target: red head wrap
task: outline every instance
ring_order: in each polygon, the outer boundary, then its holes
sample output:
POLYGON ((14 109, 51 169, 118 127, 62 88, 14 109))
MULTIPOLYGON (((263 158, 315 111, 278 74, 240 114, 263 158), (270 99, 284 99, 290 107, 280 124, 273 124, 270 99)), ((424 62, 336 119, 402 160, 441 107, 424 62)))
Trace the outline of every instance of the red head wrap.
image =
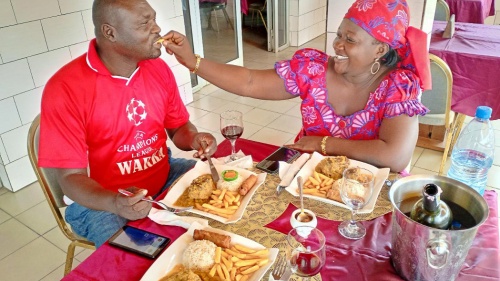
POLYGON ((427 46, 427 34, 420 30, 413 27, 409 26, 409 9, 406 0, 356 0, 344 17, 350 20, 363 29, 376 39, 381 42, 387 43, 390 47, 396 50, 402 61, 397 66, 413 71, 420 80, 421 87, 425 90, 431 88, 431 79, 429 61, 427 46))

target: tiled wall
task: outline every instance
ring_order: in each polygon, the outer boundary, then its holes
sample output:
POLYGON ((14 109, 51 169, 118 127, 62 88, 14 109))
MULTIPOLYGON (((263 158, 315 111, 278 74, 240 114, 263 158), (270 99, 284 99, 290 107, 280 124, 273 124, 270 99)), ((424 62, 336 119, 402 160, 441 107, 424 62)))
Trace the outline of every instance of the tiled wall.
POLYGON ((290 24, 290 46, 299 46, 325 33, 326 27, 327 5, 327 0, 290 0, 290 18, 289 16, 290 24))
MULTIPOLYGON (((344 0, 340 1, 334 0, 328 0, 328 8, 327 15, 328 19, 327 28, 326 52, 331 55, 334 54, 333 47, 333 41, 336 36, 337 29, 348 9, 354 2, 354 0, 344 0)), ((410 25, 418 28, 422 28, 425 32, 430 33, 432 29, 432 23, 434 15, 436 0, 408 0, 410 11, 410 25)))
MULTIPOLYGON (((26 146, 28 130, 31 122, 39 112, 40 102, 43 87, 49 78, 62 66, 85 52, 90 39, 94 38, 91 10, 92 0, 0 0, 0 186, 16 191, 37 180, 28 159, 26 146)), ((148 0, 157 12, 157 20, 164 33, 172 29, 184 31, 182 0, 148 0)), ((192 93, 189 72, 172 57, 164 53, 162 57, 171 67, 177 80, 184 103, 192 102, 192 93)))

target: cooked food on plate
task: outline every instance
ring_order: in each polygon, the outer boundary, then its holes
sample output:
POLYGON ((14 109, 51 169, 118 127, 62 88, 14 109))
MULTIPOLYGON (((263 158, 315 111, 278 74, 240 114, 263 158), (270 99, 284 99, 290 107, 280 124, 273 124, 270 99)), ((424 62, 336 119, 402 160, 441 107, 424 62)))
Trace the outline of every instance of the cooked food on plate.
POLYGON ((194 179, 188 187, 175 202, 174 205, 182 207, 194 206, 197 209, 208 213, 212 213, 225 218, 231 217, 238 209, 241 203, 242 198, 254 187, 257 181, 257 176, 251 174, 249 177, 245 178, 235 170, 223 170, 221 179, 215 184, 210 174, 204 174, 194 179))
POLYGON ((183 254, 183 260, 182 264, 175 267, 164 277, 160 281, 194 280, 213 281, 225 280, 234 281, 243 281, 248 280, 255 271, 269 263, 268 257, 269 253, 269 249, 251 249, 239 244, 231 245, 229 236, 205 230, 195 230, 193 237, 194 241, 189 244, 183 254), (226 247, 219 247, 215 245, 221 241, 227 241, 226 247))
MULTIPOLYGON (((348 158, 344 156, 338 156, 334 157, 327 157, 321 160, 314 169, 312 177, 311 175, 304 184, 304 194, 307 194, 322 197, 343 203, 342 199, 340 195, 340 191, 343 181, 342 176, 345 169, 349 167, 350 162, 348 158)), ((362 173, 360 169, 356 169, 352 172, 356 174, 356 180, 361 183, 367 182, 371 180, 372 176, 362 173)), ((365 193, 359 188, 365 188, 360 184, 351 184, 349 185, 351 192, 361 194, 365 193)))

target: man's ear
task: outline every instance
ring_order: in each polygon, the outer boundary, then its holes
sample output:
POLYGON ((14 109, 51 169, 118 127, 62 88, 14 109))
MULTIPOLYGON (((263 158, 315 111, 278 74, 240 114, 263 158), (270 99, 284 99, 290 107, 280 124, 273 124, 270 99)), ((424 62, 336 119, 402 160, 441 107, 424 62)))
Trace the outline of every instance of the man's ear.
POLYGON ((101 26, 101 30, 100 30, 104 38, 105 38, 111 41, 111 42, 115 42, 116 40, 115 35, 116 37, 116 29, 112 26, 108 24, 102 24, 101 26))

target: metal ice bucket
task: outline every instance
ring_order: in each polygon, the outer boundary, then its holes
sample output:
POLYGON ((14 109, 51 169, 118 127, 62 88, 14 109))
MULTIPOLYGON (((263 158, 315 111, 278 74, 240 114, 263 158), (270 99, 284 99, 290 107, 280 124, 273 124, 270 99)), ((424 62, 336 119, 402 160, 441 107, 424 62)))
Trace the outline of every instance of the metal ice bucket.
POLYGON ((392 219, 392 263, 399 275, 407 280, 415 281, 446 280, 455 280, 463 264, 478 229, 488 216, 489 210, 486 202, 482 196, 470 187, 458 181, 442 176, 416 175, 398 180, 391 188, 389 196, 394 209, 392 219), (409 213, 414 202, 422 197, 422 187, 430 182, 442 187, 441 199, 447 202, 452 202, 458 205, 471 214, 476 223, 473 227, 460 230, 443 230, 431 228, 411 220, 405 213, 409 213), (402 200, 406 203, 401 204, 402 200))

